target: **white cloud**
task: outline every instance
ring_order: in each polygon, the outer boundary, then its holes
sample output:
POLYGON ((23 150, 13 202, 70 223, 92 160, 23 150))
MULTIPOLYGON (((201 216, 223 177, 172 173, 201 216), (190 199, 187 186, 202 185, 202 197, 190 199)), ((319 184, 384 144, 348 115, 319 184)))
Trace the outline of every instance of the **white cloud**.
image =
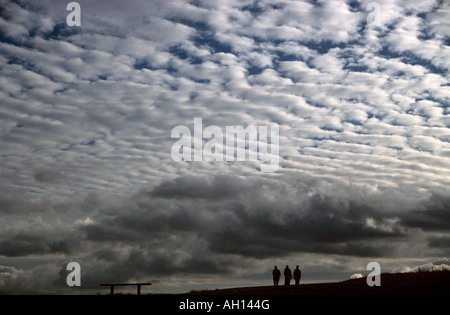
POLYGON ((349 279, 356 279, 363 278, 363 275, 361 273, 357 273, 352 275, 351 275, 349 279))

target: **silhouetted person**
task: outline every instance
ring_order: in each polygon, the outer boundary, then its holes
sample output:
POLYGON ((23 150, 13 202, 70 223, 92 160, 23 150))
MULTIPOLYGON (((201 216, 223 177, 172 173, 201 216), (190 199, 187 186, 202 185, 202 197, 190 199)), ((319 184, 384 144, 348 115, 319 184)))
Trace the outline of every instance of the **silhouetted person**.
POLYGON ((280 270, 275 266, 273 271, 272 272, 274 284, 274 286, 278 286, 281 274, 280 270))
POLYGON ((286 267, 284 271, 285 283, 285 285, 290 285, 290 282, 292 278, 292 274, 291 270, 290 270, 288 265, 286 265, 286 267))
POLYGON ((293 276, 295 280, 295 285, 299 285, 300 284, 301 274, 301 270, 300 270, 298 265, 297 265, 295 270, 294 271, 293 276))

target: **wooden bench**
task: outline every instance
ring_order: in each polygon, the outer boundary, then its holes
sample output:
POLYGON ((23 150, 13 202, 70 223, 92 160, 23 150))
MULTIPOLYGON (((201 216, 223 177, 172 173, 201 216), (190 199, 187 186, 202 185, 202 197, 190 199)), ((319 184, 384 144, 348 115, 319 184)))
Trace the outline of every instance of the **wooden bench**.
POLYGON ((117 283, 113 283, 115 284, 100 284, 100 286, 109 286, 110 288, 110 294, 113 295, 114 295, 114 287, 119 286, 137 286, 137 295, 141 295, 141 286, 149 285, 153 285, 150 283, 121 283, 123 284, 117 283))

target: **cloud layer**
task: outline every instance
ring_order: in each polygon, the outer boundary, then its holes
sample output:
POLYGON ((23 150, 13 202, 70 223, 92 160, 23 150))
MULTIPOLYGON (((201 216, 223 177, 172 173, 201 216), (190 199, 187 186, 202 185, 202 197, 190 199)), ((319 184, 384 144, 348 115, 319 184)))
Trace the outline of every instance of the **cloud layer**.
POLYGON ((367 262, 377 259, 391 270, 402 270, 448 257, 450 224, 447 192, 450 183, 449 80, 450 58, 449 5, 442 1, 381 1, 381 26, 367 25, 367 1, 130 1, 81 1, 82 27, 68 27, 65 22, 68 12, 61 1, 39 2, 0 0, 0 214, 0 293, 71 292, 65 284, 65 266, 72 260, 82 265, 84 289, 94 290, 101 281, 162 280, 159 290, 173 291, 187 289, 209 282, 225 284, 224 279, 253 282, 267 278, 274 263, 302 264, 311 280, 346 278, 355 273, 364 273, 367 262), (280 168, 276 173, 261 174, 258 162, 175 162, 171 157, 171 130, 180 124, 193 128, 194 118, 202 118, 205 127, 280 125, 280 168))

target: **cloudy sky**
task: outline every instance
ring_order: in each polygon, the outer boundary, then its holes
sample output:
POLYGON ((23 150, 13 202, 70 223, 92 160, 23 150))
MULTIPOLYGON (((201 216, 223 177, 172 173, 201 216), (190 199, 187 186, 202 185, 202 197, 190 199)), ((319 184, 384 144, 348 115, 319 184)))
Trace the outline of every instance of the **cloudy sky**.
POLYGON ((383 272, 406 271, 419 266, 450 265, 450 5, 448 1, 424 0, 378 0, 381 9, 379 25, 367 23, 369 1, 346 0, 299 1, 289 0, 191 0, 118 1, 80 0, 81 27, 66 25, 68 1, 0 0, 0 293, 75 293, 104 292, 97 285, 104 282, 153 281, 152 292, 185 292, 191 289, 270 284, 272 266, 301 265, 305 282, 345 280, 355 273, 367 274, 366 265, 373 260, 380 263, 383 272), (261 163, 248 161, 176 162, 171 157, 173 127, 183 125, 193 130, 194 118, 202 118, 204 126, 279 126, 279 169, 273 173, 260 172, 261 163), (66 287, 67 263, 74 261, 82 266, 81 288, 66 287))

